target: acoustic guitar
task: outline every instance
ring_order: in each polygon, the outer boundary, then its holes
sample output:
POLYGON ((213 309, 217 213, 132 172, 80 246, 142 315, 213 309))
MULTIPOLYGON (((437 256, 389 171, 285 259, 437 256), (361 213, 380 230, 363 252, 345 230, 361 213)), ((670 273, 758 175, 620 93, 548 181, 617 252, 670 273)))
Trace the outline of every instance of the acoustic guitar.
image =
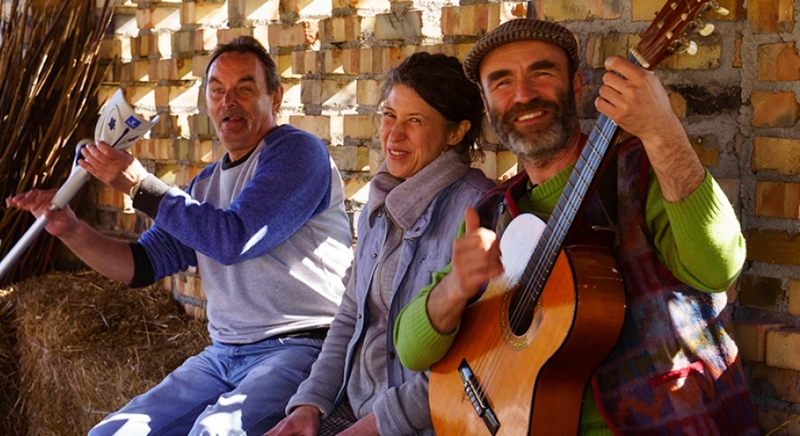
MULTIPOLYGON (((597 121, 549 220, 545 223, 531 214, 522 214, 511 221, 500 241, 504 274, 490 282, 484 294, 464 312, 459 332, 446 356, 431 368, 429 398, 434 429, 439 436, 454 435, 577 435, 584 390, 593 372, 612 350, 621 331, 625 312, 624 285, 615 259, 610 250, 614 229, 592 227, 582 221, 585 209, 615 149, 619 131, 615 123, 602 114, 597 121)), ((706 0, 670 0, 657 15, 629 57, 632 62, 650 70, 662 60, 679 50, 696 52, 696 45, 683 39, 685 30, 696 29, 705 36, 714 28, 695 19, 699 13, 715 7, 720 14, 726 10, 706 0)))

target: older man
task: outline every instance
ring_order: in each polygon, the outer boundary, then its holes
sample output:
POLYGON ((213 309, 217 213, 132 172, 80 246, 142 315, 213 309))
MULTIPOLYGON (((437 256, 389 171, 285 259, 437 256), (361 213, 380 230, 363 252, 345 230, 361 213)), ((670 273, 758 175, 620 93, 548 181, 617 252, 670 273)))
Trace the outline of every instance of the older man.
POLYGON ((240 37, 218 47, 211 56, 204 82, 207 109, 221 143, 227 151, 221 160, 205 168, 190 184, 186 192, 167 186, 129 155, 102 143, 86 146, 82 166, 111 187, 131 195, 134 206, 154 219, 154 225, 135 243, 129 244, 107 238, 76 218, 72 210, 47 211, 53 192, 33 191, 8 199, 8 205, 31 210, 50 219, 46 230, 56 236, 90 266, 105 275, 136 288, 194 265, 198 266, 207 300, 208 327, 213 344, 167 376, 162 383, 107 417, 91 431, 91 435, 261 434, 282 419, 287 401, 310 370, 340 302, 352 256, 350 225, 343 206, 342 179, 320 139, 287 125, 278 126, 277 115, 284 94, 274 62, 261 44, 251 37, 240 37))

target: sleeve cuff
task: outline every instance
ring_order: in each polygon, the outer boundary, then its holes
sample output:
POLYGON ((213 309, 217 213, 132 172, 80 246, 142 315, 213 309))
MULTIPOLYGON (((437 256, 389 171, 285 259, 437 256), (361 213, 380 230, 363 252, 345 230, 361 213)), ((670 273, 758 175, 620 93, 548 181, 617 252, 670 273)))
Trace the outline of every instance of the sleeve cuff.
POLYGON ((141 183, 132 200, 133 207, 149 216, 152 220, 156 218, 157 212, 162 199, 170 188, 167 184, 162 181, 152 174, 149 174, 141 183))

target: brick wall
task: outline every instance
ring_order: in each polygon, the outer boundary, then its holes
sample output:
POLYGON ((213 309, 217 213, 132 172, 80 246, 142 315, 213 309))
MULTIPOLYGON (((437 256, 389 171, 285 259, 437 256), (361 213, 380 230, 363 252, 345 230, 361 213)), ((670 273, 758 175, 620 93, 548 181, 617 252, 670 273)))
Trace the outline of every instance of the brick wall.
MULTIPOLYGON (((219 158, 223 152, 205 112, 200 80, 213 46, 241 34, 253 35, 266 45, 277 60, 286 91, 280 120, 319 135, 329 148, 345 179, 348 210, 355 221, 366 199, 366 186, 381 160, 372 113, 378 85, 384 73, 410 53, 421 50, 451 54, 463 58, 478 35, 513 17, 525 15, 525 3, 484 1, 290 0, 122 1, 102 53, 109 66, 101 101, 121 86, 139 113, 162 116, 159 125, 131 151, 164 181, 183 188, 203 166, 219 158)), ((728 293, 730 303, 735 306, 736 331, 764 432, 780 427, 775 434, 800 434, 800 239, 797 232, 800 215, 800 135, 796 128, 800 114, 800 56, 797 46, 800 36, 794 20, 800 0, 719 0, 729 14, 708 13, 704 19, 717 27, 710 36, 693 38, 699 46, 695 57, 680 53, 664 62, 657 70, 701 160, 717 178, 740 215, 748 244, 748 261, 739 282, 728 293)), ((592 104, 602 76, 602 61, 611 54, 627 55, 664 0, 536 0, 538 16, 563 23, 579 35, 587 91, 580 108, 586 126, 591 126, 597 114, 592 104)), ((149 225, 147 218, 131 210, 128 197, 95 184, 97 221, 105 232, 132 239, 149 225)), ((189 310, 203 317, 202 287, 195 270, 164 281, 189 310)), ((516 159, 489 136, 487 159, 479 165, 489 176, 500 180, 517 172, 516 159)))

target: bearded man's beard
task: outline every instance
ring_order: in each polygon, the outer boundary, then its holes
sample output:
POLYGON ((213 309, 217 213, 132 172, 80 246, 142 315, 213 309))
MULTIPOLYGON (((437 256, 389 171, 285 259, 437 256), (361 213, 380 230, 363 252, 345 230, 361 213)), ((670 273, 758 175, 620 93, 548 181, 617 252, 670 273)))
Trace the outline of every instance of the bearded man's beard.
POLYGON ((557 102, 537 98, 523 104, 518 102, 504 114, 500 114, 492 108, 489 113, 492 128, 508 149, 516 154, 520 159, 537 167, 542 167, 547 165, 567 147, 569 139, 574 135, 578 127, 578 123, 576 105, 572 97, 574 94, 570 85, 568 92, 559 92, 557 102), (546 110, 552 113, 551 122, 542 128, 530 129, 524 132, 517 131, 514 127, 513 121, 519 114, 539 110, 546 110))

